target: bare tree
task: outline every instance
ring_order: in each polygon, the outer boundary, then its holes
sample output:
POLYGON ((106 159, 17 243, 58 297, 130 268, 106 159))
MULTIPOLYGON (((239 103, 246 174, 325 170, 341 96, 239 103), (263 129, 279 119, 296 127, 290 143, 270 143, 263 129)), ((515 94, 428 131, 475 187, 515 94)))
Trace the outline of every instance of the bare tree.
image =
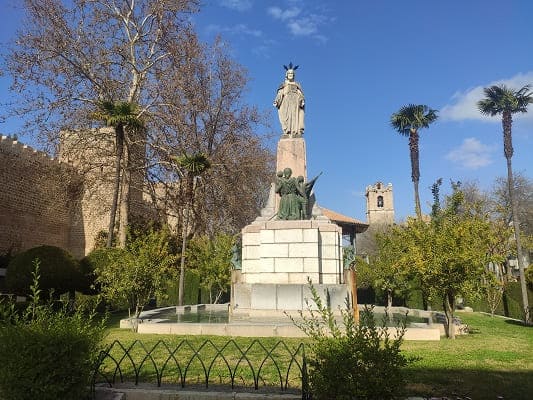
MULTIPOLYGON (((94 124, 90 117, 103 101, 131 103, 137 105, 138 117, 150 114, 152 109, 160 102, 159 83, 174 74, 175 65, 181 61, 171 58, 170 46, 174 46, 193 34, 187 19, 188 14, 197 10, 198 0, 75 0, 68 2, 57 0, 24 0, 26 20, 16 40, 3 59, 3 67, 13 78, 12 90, 21 93, 16 104, 10 108, 10 115, 23 118, 24 124, 22 130, 38 137, 53 148, 57 149, 60 131, 66 128, 71 130, 82 129, 86 130, 94 124)), ((132 168, 129 156, 143 150, 144 137, 130 137, 126 130, 124 141, 123 167, 132 168)), ((122 185, 121 209, 128 210, 129 185, 122 185)), ((128 224, 128 212, 121 213, 120 230, 122 239, 128 224)))

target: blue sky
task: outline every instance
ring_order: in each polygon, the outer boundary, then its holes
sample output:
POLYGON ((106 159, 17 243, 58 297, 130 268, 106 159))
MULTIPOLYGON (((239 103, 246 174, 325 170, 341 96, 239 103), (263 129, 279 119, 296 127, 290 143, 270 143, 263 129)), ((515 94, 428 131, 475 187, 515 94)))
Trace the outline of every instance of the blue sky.
MULTIPOLYGON (((218 33, 229 43, 234 58, 248 69, 251 80, 247 97, 248 102, 271 112, 272 125, 276 131, 281 131, 272 101, 284 75, 283 65, 292 62, 299 65, 295 79, 302 85, 306 98, 306 132, 308 177, 324 171, 314 188, 320 205, 365 221, 365 187, 378 181, 393 184, 397 221, 414 213, 413 189, 411 180, 408 141, 389 126, 390 115, 406 103, 425 104, 439 111, 439 121, 420 133, 420 189, 423 212, 430 212, 431 194, 429 188, 438 178, 478 182, 482 188, 489 188, 495 177, 506 175, 500 119, 483 118, 474 105, 482 96, 482 87, 503 83, 516 89, 533 81, 533 2, 526 0, 450 0, 446 1, 396 0, 204 0, 202 11, 192 19, 203 39, 212 40, 218 33)), ((514 170, 530 177, 533 164, 533 106, 529 113, 515 117, 513 128, 514 170)), ((4 18, 0 30, 0 42, 5 42, 16 31, 19 12, 10 7, 12 0, 0 0, 4 18)), ((5 101, 8 79, 0 77, 0 102, 5 101)), ((0 125, 0 133, 10 133, 12 121, 0 125)))

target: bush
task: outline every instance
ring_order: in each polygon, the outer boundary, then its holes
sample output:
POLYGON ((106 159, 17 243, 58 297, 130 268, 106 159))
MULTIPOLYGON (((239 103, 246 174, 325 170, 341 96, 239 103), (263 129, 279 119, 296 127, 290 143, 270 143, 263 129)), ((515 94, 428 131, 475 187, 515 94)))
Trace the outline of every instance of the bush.
POLYGON ((295 324, 312 339, 312 353, 309 358, 310 374, 309 379, 311 391, 315 399, 392 399, 401 398, 406 382, 403 368, 415 359, 403 356, 400 349, 405 331, 405 321, 397 326, 397 334, 391 338, 384 319, 379 327, 376 323, 372 310, 366 307, 361 314, 361 322, 357 325, 352 311, 347 308, 341 311, 342 319, 342 327, 336 320, 332 312, 322 302, 315 288, 310 285, 317 311, 308 305, 309 317, 300 312, 301 320, 292 319, 295 324))
POLYGON ((78 289, 85 294, 94 294, 95 292, 94 288, 96 277, 96 270, 102 270, 110 265, 115 257, 120 256, 125 251, 124 249, 112 247, 113 248, 98 248, 89 253, 89 254, 80 260, 80 269, 83 275, 84 279, 82 287, 78 289))
MULTIPOLYGON (((505 285, 502 300, 494 312, 497 314, 516 319, 522 319, 524 318, 522 306, 522 294, 520 284, 520 282, 510 282, 505 285)), ((477 299, 478 300, 465 299, 465 304, 471 307, 476 311, 486 312, 490 312, 490 308, 485 298, 477 299)), ((528 288, 528 296, 530 307, 533 303, 533 290, 528 288)))
POLYGON ((526 283, 529 290, 533 291, 533 264, 531 264, 525 271, 526 283))
POLYGON ((56 294, 60 294, 73 291, 83 287, 84 283, 84 278, 77 260, 66 251, 58 247, 52 246, 39 246, 23 252, 13 257, 10 262, 7 270, 6 281, 6 287, 13 292, 18 294, 25 295, 30 294, 30 286, 32 282, 32 265, 35 259, 39 259, 41 277, 40 286, 42 290, 49 291, 53 289, 56 294))
MULTIPOLYGON (((200 289, 200 276, 196 270, 185 270, 184 295, 184 305, 193 305, 198 304, 200 298, 202 303, 203 302, 207 303, 206 299, 208 299, 209 295, 200 289)), ((174 279, 168 280, 165 283, 162 292, 157 299, 157 304, 159 307, 174 306, 178 304, 179 288, 179 274, 174 279)))
MULTIPOLYGON (((89 398, 89 387, 95 362, 99 352, 104 330, 103 324, 94 324, 92 316, 86 316, 78 312, 70 315, 64 310, 54 311, 50 305, 39 305, 40 291, 36 283, 32 287, 31 302, 21 317, 15 314, 14 307, 0 303, 0 398, 12 400, 68 400, 89 398)), ((38 282, 38 269, 36 270, 34 282, 38 282)))

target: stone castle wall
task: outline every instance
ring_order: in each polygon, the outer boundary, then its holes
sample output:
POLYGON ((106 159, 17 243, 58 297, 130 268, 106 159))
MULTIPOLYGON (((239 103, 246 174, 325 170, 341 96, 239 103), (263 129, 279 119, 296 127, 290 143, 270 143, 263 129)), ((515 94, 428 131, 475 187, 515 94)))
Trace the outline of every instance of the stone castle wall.
MULTIPOLYGON (((44 244, 63 248, 80 258, 92 251, 98 234, 103 231, 107 232, 113 191, 115 146, 114 139, 114 131, 110 128, 78 132, 62 132, 59 155, 56 159, 6 136, 0 136, 0 254, 12 248, 16 252, 44 244)), ((134 220, 156 218, 155 208, 144 194, 142 166, 133 165, 134 171, 130 184, 130 223, 134 220)), ((136 157, 142 159, 143 147, 133 146, 136 157)), ((121 210, 119 206, 116 218, 118 224, 121 210)))
POLYGON ((85 249, 85 234, 80 202, 82 189, 81 177, 73 167, 8 137, 0 136, 0 253, 12 248, 15 252, 44 244, 57 246, 68 250, 76 256, 83 256, 85 249))

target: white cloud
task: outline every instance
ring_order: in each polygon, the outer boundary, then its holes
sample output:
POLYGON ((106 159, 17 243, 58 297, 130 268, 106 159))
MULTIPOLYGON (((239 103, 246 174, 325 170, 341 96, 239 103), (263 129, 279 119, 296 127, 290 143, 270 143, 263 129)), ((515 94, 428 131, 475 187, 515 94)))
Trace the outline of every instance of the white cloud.
POLYGON ((257 37, 262 37, 264 33, 260 30, 249 28, 246 24, 239 24, 232 26, 223 26, 215 24, 211 24, 206 27, 207 33, 216 33, 214 34, 226 33, 236 35, 245 35, 257 37))
MULTIPOLYGON (((459 121, 466 120, 497 121, 501 121, 501 117, 491 117, 482 115, 477 108, 477 102, 484 97, 483 89, 490 86, 503 84, 514 89, 518 89, 528 84, 533 84, 533 71, 529 71, 524 74, 520 73, 508 79, 499 80, 488 83, 482 86, 471 88, 463 92, 458 92, 453 95, 451 102, 443 107, 440 112, 441 119, 446 120, 459 121)), ((533 110, 530 108, 529 112, 525 114, 517 114, 512 118, 524 118, 533 119, 533 110)))
POLYGON ((487 166, 493 162, 492 157, 493 152, 496 150, 496 146, 485 145, 475 138, 466 138, 458 148, 454 149, 447 154, 445 158, 464 168, 475 170, 487 166))
MULTIPOLYGON (((322 14, 314 13, 302 10, 303 9, 299 7, 294 6, 289 8, 283 9, 279 7, 269 7, 266 12, 275 19, 284 23, 289 31, 293 36, 304 37, 311 37, 323 43, 327 41, 327 37, 319 33, 319 28, 328 23, 333 21, 333 19, 322 14)), ((300 4, 298 1, 296 4, 300 4)), ((322 12, 326 12, 323 9, 322 12)))
POLYGON ((252 0, 220 0, 220 5, 227 8, 239 11, 245 11, 251 8, 252 6, 252 0))
POLYGON ((284 10, 278 7, 270 7, 267 9, 267 13, 276 19, 283 21, 288 20, 286 19, 291 19, 299 15, 301 11, 300 9, 295 7, 284 10))
POLYGON ((296 36, 308 36, 317 32, 317 27, 316 23, 309 18, 302 18, 297 20, 292 20, 288 23, 288 27, 291 33, 296 36))

